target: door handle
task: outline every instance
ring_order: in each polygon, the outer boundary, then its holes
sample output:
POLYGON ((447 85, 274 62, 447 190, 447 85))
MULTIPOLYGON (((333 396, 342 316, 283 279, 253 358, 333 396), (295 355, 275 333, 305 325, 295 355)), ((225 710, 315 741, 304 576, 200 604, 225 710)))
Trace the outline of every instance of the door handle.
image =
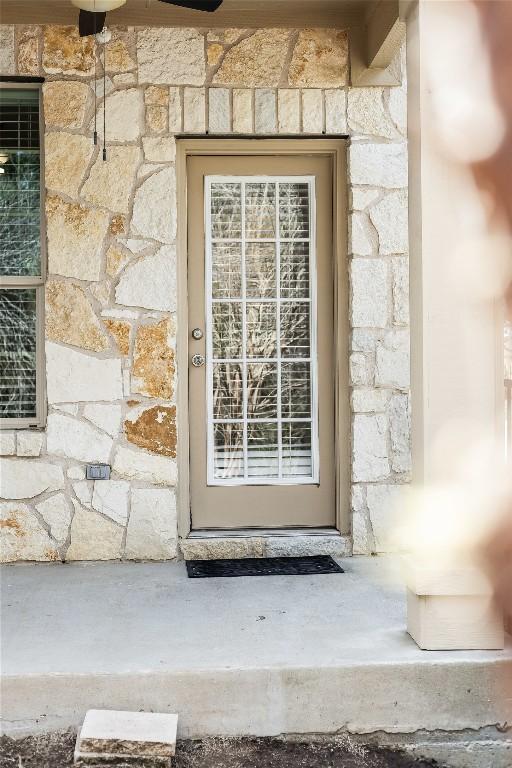
POLYGON ((194 354, 191 359, 192 365, 197 368, 204 366, 205 362, 205 356, 201 354, 194 354))

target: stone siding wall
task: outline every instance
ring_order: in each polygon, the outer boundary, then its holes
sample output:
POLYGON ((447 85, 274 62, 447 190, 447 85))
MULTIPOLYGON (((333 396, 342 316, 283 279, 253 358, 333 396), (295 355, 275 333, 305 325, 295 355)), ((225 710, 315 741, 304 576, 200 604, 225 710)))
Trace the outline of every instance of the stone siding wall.
MULTIPOLYGON (((390 506, 410 471, 409 422, 406 87, 349 89, 347 34, 334 30, 286 30, 114 28, 106 62, 108 163, 93 145, 94 50, 91 38, 79 39, 75 27, 0 27, 1 73, 44 76, 46 202, 49 274, 46 289, 46 350, 48 417, 45 431, 0 431, 3 560, 171 559, 178 555, 175 491, 177 486, 175 381, 176 295, 176 245, 175 135, 182 133, 297 135, 349 134, 351 329, 353 522, 354 552, 386 551, 389 547, 390 506), (108 462, 113 468, 111 481, 86 481, 85 462, 108 462)), ((102 134, 103 104, 99 103, 98 130, 102 134)), ((95 87, 102 97, 103 81, 95 87)))

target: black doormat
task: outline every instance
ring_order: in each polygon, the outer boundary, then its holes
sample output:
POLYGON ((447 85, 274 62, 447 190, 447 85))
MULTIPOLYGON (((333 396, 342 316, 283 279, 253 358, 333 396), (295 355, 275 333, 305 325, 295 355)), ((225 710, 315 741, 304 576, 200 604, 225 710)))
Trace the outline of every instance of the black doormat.
POLYGON ((187 570, 189 578, 237 577, 250 576, 301 575, 344 573, 343 569, 329 556, 305 556, 303 557, 292 557, 204 560, 194 560, 186 561, 187 570))

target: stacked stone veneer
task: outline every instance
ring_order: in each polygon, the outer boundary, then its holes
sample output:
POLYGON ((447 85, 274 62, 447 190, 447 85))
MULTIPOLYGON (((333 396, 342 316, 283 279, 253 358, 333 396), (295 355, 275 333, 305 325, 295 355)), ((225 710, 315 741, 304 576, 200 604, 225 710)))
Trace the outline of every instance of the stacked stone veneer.
MULTIPOLYGON (((349 89, 347 36, 338 30, 286 30, 114 28, 106 59, 108 163, 93 145, 94 50, 91 38, 80 39, 74 27, 0 27, 0 63, 2 74, 44 75, 45 161, 47 194, 48 278, 46 289, 46 350, 48 417, 46 430, 0 432, 3 560, 169 559, 178 555, 175 491, 177 486, 175 385, 176 291, 176 242, 175 135, 184 134, 349 135, 350 235, 351 400, 353 409, 352 492, 354 552, 384 551, 389 548, 390 506, 401 484, 408 480, 410 467, 409 430, 408 294, 405 87, 349 89), (107 462, 113 466, 111 481, 86 481, 86 462, 107 462)), ((97 129, 102 133, 103 104, 100 100, 97 129)), ((98 76, 102 71, 101 56, 97 61, 98 76)), ((102 99, 102 81, 95 90, 102 99)))

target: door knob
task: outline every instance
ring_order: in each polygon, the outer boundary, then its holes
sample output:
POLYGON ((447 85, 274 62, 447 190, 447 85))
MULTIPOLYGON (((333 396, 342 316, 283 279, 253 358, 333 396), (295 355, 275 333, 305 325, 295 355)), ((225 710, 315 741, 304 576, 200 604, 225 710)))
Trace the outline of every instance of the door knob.
POLYGON ((197 368, 204 366, 205 362, 205 358, 204 355, 200 354, 196 354, 192 356, 191 361, 193 366, 197 368))

